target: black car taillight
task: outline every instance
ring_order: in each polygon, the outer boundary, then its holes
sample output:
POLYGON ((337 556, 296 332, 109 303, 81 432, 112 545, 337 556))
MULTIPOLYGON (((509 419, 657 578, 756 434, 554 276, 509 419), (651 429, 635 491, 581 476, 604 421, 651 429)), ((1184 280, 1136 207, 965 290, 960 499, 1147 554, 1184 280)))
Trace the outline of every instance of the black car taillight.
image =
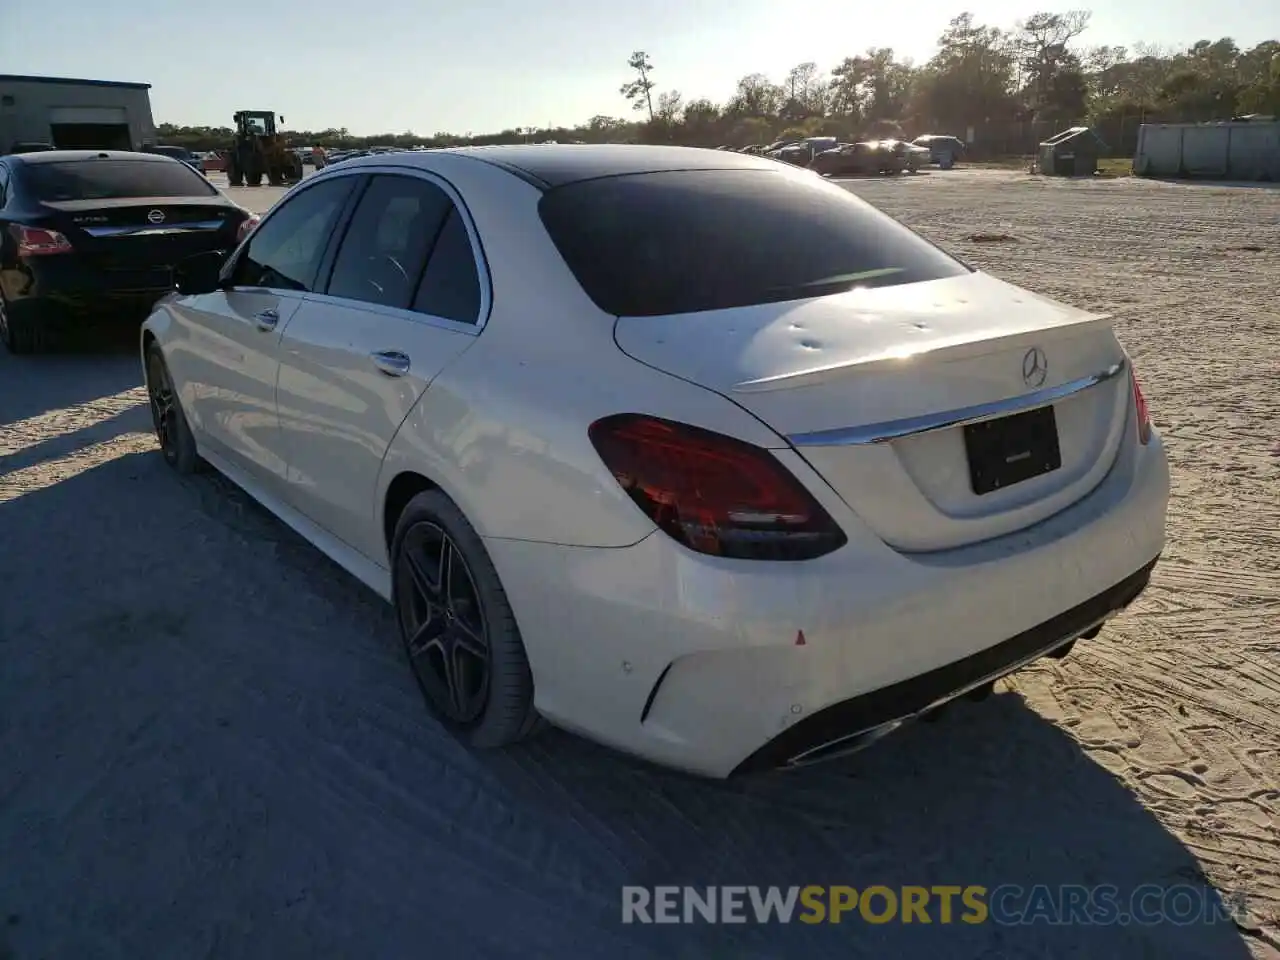
POLYGON ((261 220, 261 217, 255 214, 251 214, 237 227, 236 242, 237 244, 241 243, 261 220))
POLYGON ((695 552, 729 558, 786 561, 813 559, 844 546, 847 537, 801 483, 768 450, 700 428, 637 414, 620 414, 598 420, 589 427, 590 441, 617 481, 642 511, 667 534, 695 552))
POLYGON ((19 257, 29 257, 68 253, 73 252, 73 247, 64 235, 54 230, 16 225, 10 225, 10 232, 17 245, 17 253, 19 257))

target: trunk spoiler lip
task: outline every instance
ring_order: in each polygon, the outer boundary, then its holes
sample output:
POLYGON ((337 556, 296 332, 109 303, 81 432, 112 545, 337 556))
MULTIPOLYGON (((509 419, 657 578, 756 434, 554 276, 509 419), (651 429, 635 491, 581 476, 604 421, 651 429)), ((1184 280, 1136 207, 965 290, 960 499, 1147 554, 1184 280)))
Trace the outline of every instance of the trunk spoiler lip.
POLYGON ((1127 357, 1122 359, 1094 373, 1053 386, 1042 388, 1013 397, 946 411, 869 424, 789 435, 786 439, 794 447, 823 447, 877 444, 994 419, 1047 406, 1113 379, 1127 369, 1127 357))
POLYGON ((1082 314, 1060 323, 1022 329, 972 331, 949 340, 943 339, 916 349, 904 345, 878 353, 858 356, 832 363, 739 382, 733 385, 731 392, 741 394, 766 392, 815 384, 857 368, 863 369, 899 365, 923 358, 942 360, 974 357, 995 352, 1008 346, 1006 339, 1033 337, 1045 343, 1076 336, 1091 328, 1111 326, 1111 314, 1082 314))

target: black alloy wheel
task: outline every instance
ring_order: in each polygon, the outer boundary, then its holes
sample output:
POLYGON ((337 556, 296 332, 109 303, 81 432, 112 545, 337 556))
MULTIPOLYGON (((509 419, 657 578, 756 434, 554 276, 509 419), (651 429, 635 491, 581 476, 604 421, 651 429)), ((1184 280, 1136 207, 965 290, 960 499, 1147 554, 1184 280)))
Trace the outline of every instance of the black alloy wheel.
POLYGON ((437 523, 422 519, 409 528, 403 536, 397 571, 397 610, 410 663, 424 694, 446 720, 463 728, 477 723, 487 706, 492 663, 487 627, 478 588, 465 557, 449 534, 437 523))
POLYGON ((148 393, 153 423, 162 454, 167 463, 174 465, 177 460, 177 448, 175 442, 177 409, 172 385, 162 358, 157 351, 152 351, 148 358, 148 374, 147 379, 148 393))
POLYGON ((163 355, 158 345, 153 344, 147 349, 146 385, 153 424, 162 455, 166 463, 178 472, 184 474, 196 473, 203 463, 197 452, 195 440, 185 418, 163 355))
POLYGON ((426 489, 412 497, 400 512, 390 544, 392 600, 407 658, 428 708, 449 731, 470 747, 482 749, 505 747, 525 739, 544 726, 535 706, 532 670, 509 598, 483 541, 455 503, 439 489, 426 489))

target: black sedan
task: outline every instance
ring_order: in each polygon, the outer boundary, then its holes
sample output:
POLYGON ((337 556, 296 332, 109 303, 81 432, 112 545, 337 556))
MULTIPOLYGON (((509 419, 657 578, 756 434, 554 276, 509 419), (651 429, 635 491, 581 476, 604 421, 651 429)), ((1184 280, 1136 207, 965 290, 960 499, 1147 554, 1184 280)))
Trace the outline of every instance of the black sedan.
POLYGON ((12 353, 32 353, 48 347, 59 329, 121 317, 141 322, 157 299, 173 288, 172 265, 197 252, 232 248, 254 220, 250 213, 227 199, 202 176, 183 163, 158 154, 59 150, 0 157, 0 338, 12 353))

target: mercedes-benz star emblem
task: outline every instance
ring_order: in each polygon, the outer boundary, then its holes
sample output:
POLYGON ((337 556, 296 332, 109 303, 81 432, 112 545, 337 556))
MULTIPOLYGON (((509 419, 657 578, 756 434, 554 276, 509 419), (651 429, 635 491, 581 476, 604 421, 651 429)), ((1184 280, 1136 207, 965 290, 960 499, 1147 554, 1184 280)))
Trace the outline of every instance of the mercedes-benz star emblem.
POLYGON ((152 209, 147 215, 147 219, 151 224, 156 224, 162 223, 165 219, 165 214, 160 209, 152 209))
POLYGON ((1022 362, 1022 375, 1025 384, 1032 388, 1038 388, 1044 383, 1047 377, 1048 369, 1047 357, 1042 349, 1038 347, 1032 347, 1025 355, 1022 362))

